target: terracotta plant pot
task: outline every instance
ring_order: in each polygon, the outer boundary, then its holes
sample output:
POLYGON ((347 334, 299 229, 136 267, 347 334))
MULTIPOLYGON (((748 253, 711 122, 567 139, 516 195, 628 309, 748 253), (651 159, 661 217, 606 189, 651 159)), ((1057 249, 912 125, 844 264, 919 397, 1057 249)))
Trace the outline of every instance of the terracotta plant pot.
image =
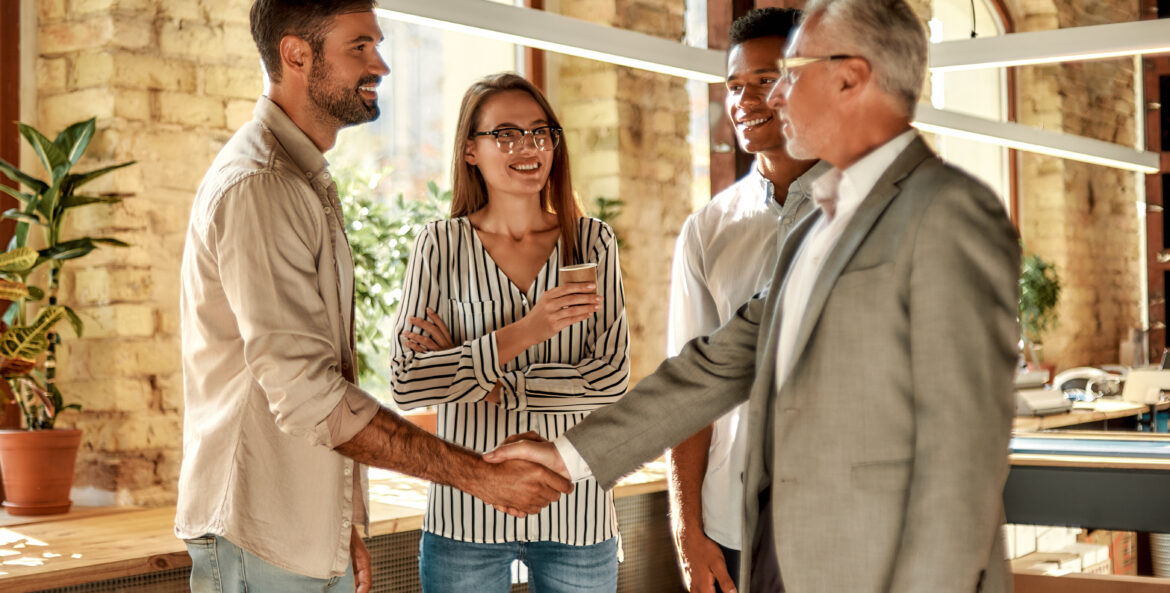
POLYGON ((9 515, 47 515, 67 512, 71 508, 70 492, 73 481, 75 463, 82 431, 74 429, 29 431, 21 430, 0 430, 0 473, 3 477, 6 499, 3 504, 9 515))
POLYGON ((424 430, 432 434, 436 434, 437 424, 437 412, 432 409, 407 412, 401 416, 424 430))

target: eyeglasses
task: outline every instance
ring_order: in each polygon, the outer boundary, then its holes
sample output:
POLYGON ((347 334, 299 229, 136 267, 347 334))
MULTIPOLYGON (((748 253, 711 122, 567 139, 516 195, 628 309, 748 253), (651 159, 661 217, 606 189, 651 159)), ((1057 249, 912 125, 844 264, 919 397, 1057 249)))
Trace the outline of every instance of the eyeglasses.
POLYGON ((532 136, 534 146, 541 151, 552 151, 558 146, 562 133, 562 129, 554 126, 543 126, 528 130, 512 127, 471 133, 472 137, 486 136, 490 135, 495 137, 496 144, 501 151, 511 155, 518 148, 522 148, 525 136, 530 135, 532 136))
POLYGON ((792 84, 795 80, 794 71, 798 68, 819 62, 848 59, 861 56, 841 54, 833 54, 835 55, 816 57, 792 57, 788 58, 782 57, 778 60, 779 79, 788 84, 792 84))

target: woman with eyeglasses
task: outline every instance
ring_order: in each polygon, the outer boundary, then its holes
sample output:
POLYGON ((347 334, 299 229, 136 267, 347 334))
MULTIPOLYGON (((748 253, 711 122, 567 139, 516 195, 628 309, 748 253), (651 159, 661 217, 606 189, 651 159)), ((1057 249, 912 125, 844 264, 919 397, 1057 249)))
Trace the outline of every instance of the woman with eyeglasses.
MULTIPOLYGON (((395 331, 401 338, 393 353, 393 392, 400 409, 437 405, 437 436, 483 453, 523 433, 554 440, 593 410, 618 400, 627 390, 629 371, 628 334, 616 238, 606 223, 583 216, 571 187, 568 153, 556 115, 540 90, 520 76, 504 72, 473 83, 462 100, 453 164, 452 218, 428 224, 417 239, 409 265, 395 331), (596 283, 559 283, 560 268, 583 263, 597 264, 596 283)), ((453 487, 431 484, 420 546, 420 574, 424 593, 508 593, 514 559, 528 566, 531 591, 542 593, 613 593, 617 582, 618 533, 612 495, 589 478, 535 516, 512 517, 453 487)))

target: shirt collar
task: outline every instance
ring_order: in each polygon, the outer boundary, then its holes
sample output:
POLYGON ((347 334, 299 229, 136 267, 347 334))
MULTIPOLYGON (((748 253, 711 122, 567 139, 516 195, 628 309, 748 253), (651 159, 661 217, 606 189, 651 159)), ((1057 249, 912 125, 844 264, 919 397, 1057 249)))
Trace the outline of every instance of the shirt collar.
MULTIPOLYGON (((819 177, 833 167, 825 161, 817 161, 812 167, 797 178, 789 185, 786 192, 789 196, 794 195, 811 196, 812 185, 819 177)), ((774 184, 759 171, 759 157, 754 160, 747 177, 761 188, 763 197, 769 205, 776 205, 774 184)), ((786 200, 787 205, 790 200, 786 200)))
POLYGON ((863 157, 840 174, 840 180, 837 190, 837 212, 851 211, 859 205, 874 187, 880 178, 909 144, 917 137, 917 133, 913 128, 896 136, 863 157))
POLYGON ((302 170, 310 180, 319 179, 329 164, 323 154, 309 138, 274 101, 265 96, 260 96, 254 109, 254 117, 271 132, 288 154, 298 169, 302 170))

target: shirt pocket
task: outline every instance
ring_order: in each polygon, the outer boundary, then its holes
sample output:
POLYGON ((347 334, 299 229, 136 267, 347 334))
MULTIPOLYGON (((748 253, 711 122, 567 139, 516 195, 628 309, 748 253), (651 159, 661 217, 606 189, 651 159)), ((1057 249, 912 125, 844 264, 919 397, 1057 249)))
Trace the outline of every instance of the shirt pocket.
POLYGON ((458 344, 481 337, 498 328, 495 302, 490 300, 482 301, 468 301, 450 300, 450 329, 453 341, 458 344))

